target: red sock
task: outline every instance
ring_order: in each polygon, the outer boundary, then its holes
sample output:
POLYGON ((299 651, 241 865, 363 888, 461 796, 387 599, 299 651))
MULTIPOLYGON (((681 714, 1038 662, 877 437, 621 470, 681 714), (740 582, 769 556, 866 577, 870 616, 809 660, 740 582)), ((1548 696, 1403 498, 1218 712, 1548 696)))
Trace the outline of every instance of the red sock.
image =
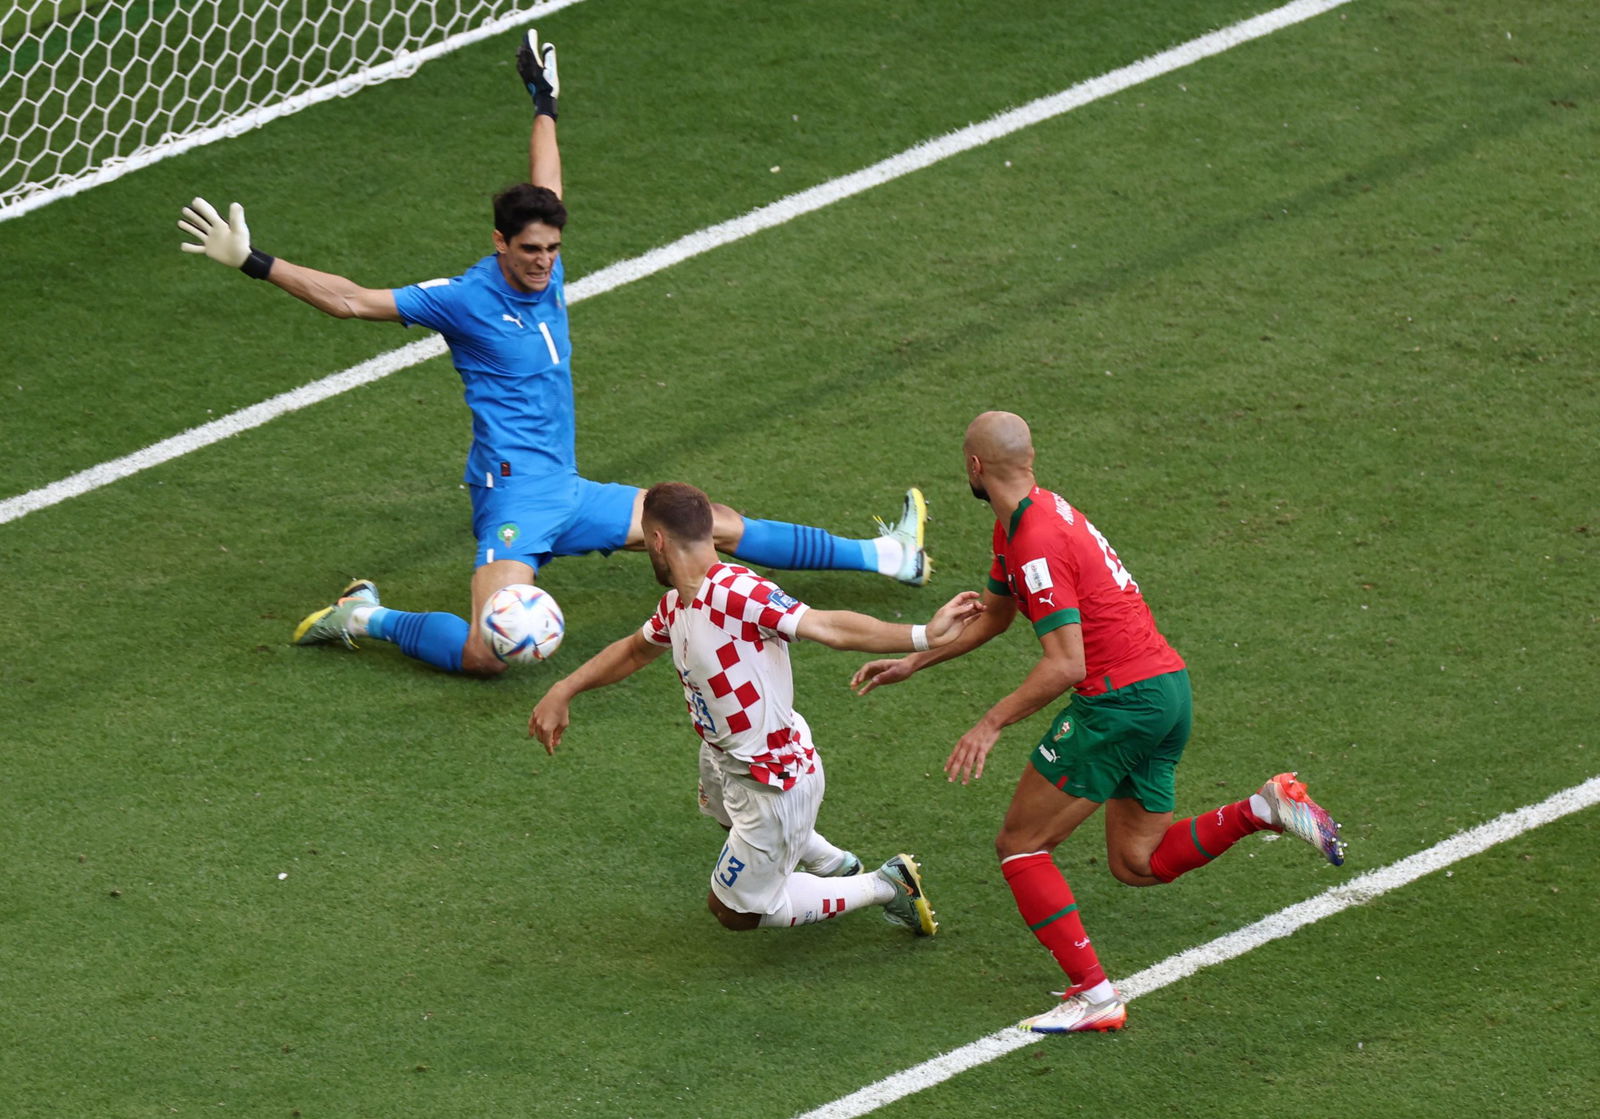
POLYGON ((1032 853, 1003 860, 1002 871, 1013 894, 1022 917, 1039 941, 1052 953, 1067 976, 1071 986, 1090 986, 1105 979, 1105 973, 1085 931, 1070 887, 1054 863, 1049 852, 1032 853))
POLYGON ((1151 874, 1165 882, 1170 882, 1183 874, 1206 864, 1227 850, 1245 836, 1260 830, 1263 826, 1252 812, 1247 798, 1205 814, 1172 823, 1150 858, 1151 874))

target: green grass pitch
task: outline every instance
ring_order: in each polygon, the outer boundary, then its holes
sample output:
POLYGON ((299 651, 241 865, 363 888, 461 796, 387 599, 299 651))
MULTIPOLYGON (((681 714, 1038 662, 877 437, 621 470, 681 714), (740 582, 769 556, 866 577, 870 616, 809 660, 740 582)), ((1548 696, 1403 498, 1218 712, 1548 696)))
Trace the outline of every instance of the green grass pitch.
MULTIPOLYGON (((1274 771, 1298 767, 1352 840, 1345 871, 1290 843, 1253 842, 1168 889, 1135 891, 1112 881, 1092 825, 1058 851, 1109 970, 1123 976, 1596 774, 1600 598, 1594 230, 1600 228, 1599 83, 1583 6, 1362 0, 574 307, 580 465, 598 480, 685 479, 748 511, 861 533, 913 483, 930 495, 936 583, 921 591, 849 573, 779 576, 802 599, 915 621, 984 574, 989 521, 963 485, 959 435, 976 411, 1006 407, 1034 424, 1041 480, 1084 508, 1117 548, 1194 677, 1198 725, 1180 774, 1180 813, 1239 798, 1274 771)), ((0 1111, 9 1116, 789 1116, 1042 1010, 1058 973, 1018 920, 990 850, 1002 808, 1045 713, 1008 732, 980 784, 948 786, 939 766, 958 735, 1032 664, 1037 645, 1020 629, 960 662, 859 700, 845 686, 860 658, 798 647, 796 688, 830 766, 822 831, 870 858, 918 853, 945 932, 919 943, 867 915, 785 934, 725 934, 702 902, 721 833, 694 810, 693 736, 666 668, 579 699, 562 753, 548 759, 524 731, 545 682, 644 620, 657 593, 641 555, 557 561, 540 580, 565 607, 569 636, 555 663, 486 684, 441 676, 376 643, 356 653, 287 645, 295 620, 357 574, 402 608, 464 610, 471 549, 459 476, 468 431, 454 371, 438 359, 0 528, 0 959, 0 1111)), ((0 497, 22 493, 391 349, 415 334, 332 319, 177 250, 176 211, 192 195, 245 203, 260 248, 376 286, 456 273, 488 248, 487 196, 523 173, 528 111, 505 43, 485 43, 390 83, 0 224, 0 497)), ((881 1115, 1581 1115, 1599 1110, 1594 811, 1560 821, 1134 1002, 1123 1034, 1046 1040, 886 1108, 881 1115)), ((746 4, 588 0, 540 25, 561 48, 569 279, 1268 8, 1242 0, 746 4)))

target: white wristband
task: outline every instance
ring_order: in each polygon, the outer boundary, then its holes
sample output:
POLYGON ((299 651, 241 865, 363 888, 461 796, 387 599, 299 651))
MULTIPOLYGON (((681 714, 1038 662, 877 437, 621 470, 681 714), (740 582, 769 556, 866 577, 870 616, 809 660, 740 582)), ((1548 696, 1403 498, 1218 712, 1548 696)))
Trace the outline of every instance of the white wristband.
POLYGON ((930 648, 926 631, 926 625, 917 624, 911 626, 911 640, 914 651, 926 651, 930 648))

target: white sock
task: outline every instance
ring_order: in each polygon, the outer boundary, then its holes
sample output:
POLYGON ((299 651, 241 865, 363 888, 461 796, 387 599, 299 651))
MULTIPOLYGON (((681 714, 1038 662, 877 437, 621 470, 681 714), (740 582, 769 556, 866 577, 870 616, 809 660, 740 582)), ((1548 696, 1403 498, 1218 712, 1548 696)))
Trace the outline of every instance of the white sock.
POLYGON ((830 876, 841 868, 848 856, 848 852, 835 846, 813 829, 800 858, 799 868, 808 873, 824 877, 830 876))
POLYGON ((373 611, 379 607, 363 606, 353 609, 347 626, 348 632, 354 637, 368 636, 368 624, 373 611))
POLYGON ((1265 798, 1258 793, 1253 793, 1249 798, 1249 808, 1253 815, 1264 825, 1275 826, 1271 808, 1265 798))
POLYGON ((825 878, 797 871, 786 879, 783 904, 778 912, 763 915, 760 920, 760 928, 788 927, 813 923, 833 918, 853 909, 884 904, 897 896, 898 888, 878 874, 872 873, 840 878, 825 878))
POLYGON ((895 575, 900 569, 905 557, 905 549, 902 541, 886 535, 876 537, 872 542, 876 548, 878 573, 891 576, 895 575))
POLYGON ((1116 998, 1117 994, 1114 987, 1107 978, 1093 987, 1079 993, 1091 1003, 1101 1003, 1116 998))

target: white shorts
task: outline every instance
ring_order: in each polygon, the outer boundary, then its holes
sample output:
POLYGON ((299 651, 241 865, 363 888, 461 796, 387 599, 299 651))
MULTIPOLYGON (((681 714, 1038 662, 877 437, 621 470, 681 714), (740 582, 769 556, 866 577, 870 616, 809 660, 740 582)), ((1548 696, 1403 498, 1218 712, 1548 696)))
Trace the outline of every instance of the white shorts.
POLYGON ((800 778, 790 790, 782 791, 725 770, 725 759, 709 746, 702 744, 700 763, 700 810, 731 829, 711 875, 711 892, 729 908, 741 913, 770 914, 782 908, 784 882, 795 870, 813 832, 825 791, 825 779, 820 752, 816 755, 816 771, 800 778))

